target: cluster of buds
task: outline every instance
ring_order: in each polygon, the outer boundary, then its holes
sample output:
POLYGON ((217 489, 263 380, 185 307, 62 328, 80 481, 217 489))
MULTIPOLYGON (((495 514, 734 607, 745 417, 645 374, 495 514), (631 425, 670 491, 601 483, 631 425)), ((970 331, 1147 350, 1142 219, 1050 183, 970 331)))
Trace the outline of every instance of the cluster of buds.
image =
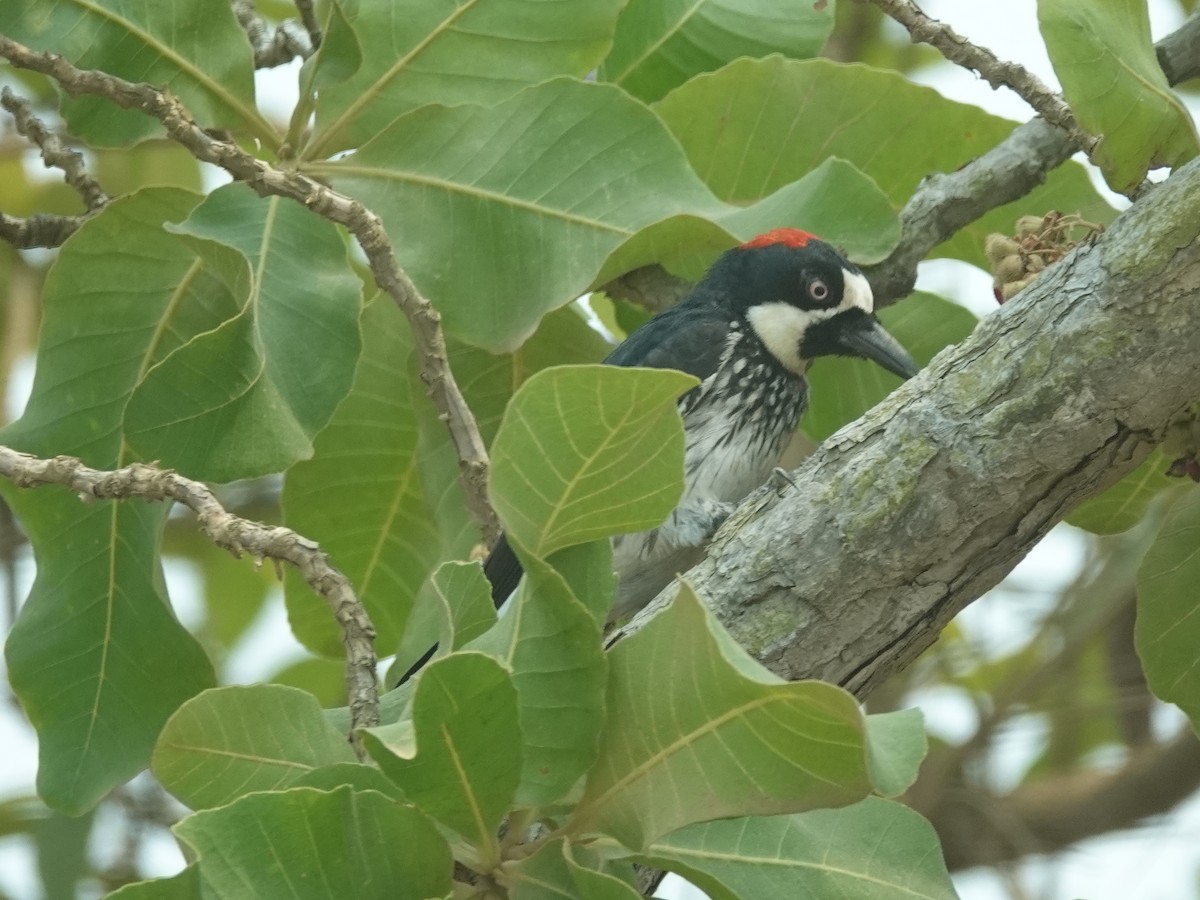
POLYGON ((1172 477, 1186 477, 1195 482, 1200 483, 1200 404, 1192 404, 1171 420, 1163 440, 1163 450, 1172 460, 1166 474, 1172 477))
POLYGON ((1087 222, 1076 215, 1066 215, 1052 210, 1043 216, 1026 215, 1017 220, 1015 234, 1010 236, 997 233, 989 234, 985 240, 985 252, 991 265, 994 277, 994 291, 997 302, 1002 304, 1013 297, 1049 265, 1061 259, 1080 243, 1103 231, 1103 226, 1087 222), (1078 230, 1084 233, 1077 237, 1078 230))

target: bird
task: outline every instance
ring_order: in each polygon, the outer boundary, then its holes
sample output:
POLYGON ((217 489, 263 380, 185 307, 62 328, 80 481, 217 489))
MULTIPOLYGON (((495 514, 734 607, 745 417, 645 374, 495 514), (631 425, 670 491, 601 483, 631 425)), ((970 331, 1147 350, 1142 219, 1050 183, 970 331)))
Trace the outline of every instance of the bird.
MULTIPOLYGON (((653 599, 673 578, 698 563, 710 538, 740 502, 770 477, 809 404, 809 389, 805 373, 816 357, 835 355, 867 358, 906 380, 918 372, 917 364, 874 316, 872 289, 861 271, 836 248, 807 231, 781 227, 758 236, 722 254, 687 296, 637 329, 603 361, 610 365, 677 369, 701 380, 678 400, 685 436, 683 496, 663 524, 651 530, 613 537, 613 564, 618 576, 618 593, 609 614, 609 622, 625 619, 653 599)), ((498 607, 515 590, 523 570, 503 535, 483 565, 498 607)))
MULTIPOLYGON (((613 537, 613 563, 619 585, 608 618, 610 624, 627 618, 649 602, 678 575, 699 562, 710 539, 739 503, 771 476, 807 408, 810 392, 805 374, 815 359, 824 356, 865 357, 906 380, 919 369, 902 345, 885 330, 874 313, 872 289, 860 269, 831 244, 804 230, 778 227, 724 252, 680 303, 648 320, 606 357, 605 364, 682 370, 701 382, 677 400, 685 434, 684 487, 680 501, 662 524, 650 530, 613 537)), ((496 608, 500 608, 518 586, 523 568, 503 534, 483 564, 496 608)), ((433 649, 402 677, 402 684, 433 655, 433 649)))

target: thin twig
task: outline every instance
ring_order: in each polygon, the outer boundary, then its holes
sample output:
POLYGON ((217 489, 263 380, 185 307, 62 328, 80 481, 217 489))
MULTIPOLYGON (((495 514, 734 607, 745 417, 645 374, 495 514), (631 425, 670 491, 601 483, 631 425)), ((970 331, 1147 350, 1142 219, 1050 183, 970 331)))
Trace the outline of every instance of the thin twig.
POLYGON ((947 60, 977 72, 994 88, 1009 87, 1049 122, 1065 130, 1076 144, 1090 155, 1098 140, 1080 127, 1069 107, 1060 96, 1036 76, 1018 64, 997 58, 990 50, 972 43, 949 26, 928 16, 909 0, 867 0, 906 28, 914 42, 927 43, 937 49, 947 60))
MULTIPOLYGON (((256 68, 270 68, 288 63, 297 56, 305 60, 313 54, 315 47, 307 20, 303 26, 291 19, 282 20, 274 31, 258 13, 252 0, 232 0, 232 7, 240 25, 246 33, 254 52, 254 63, 256 68)), ((313 16, 310 4, 309 16, 313 16)))
POLYGON ((258 561, 267 558, 291 564, 329 604, 341 629, 346 650, 346 681, 353 729, 377 725, 379 720, 374 629, 366 611, 346 576, 333 566, 315 542, 281 526, 268 526, 228 513, 205 484, 147 464, 136 463, 111 471, 93 469, 74 457, 37 458, 0 445, 0 473, 21 488, 53 484, 64 486, 79 494, 81 499, 175 501, 193 510, 203 531, 214 543, 240 558, 244 552, 258 561))
POLYGON ((441 418, 446 422, 459 459, 460 475, 468 507, 489 543, 499 534, 499 523, 486 497, 488 456, 476 422, 450 370, 440 316, 397 263, 390 240, 378 216, 357 201, 298 171, 282 171, 242 150, 234 143, 220 140, 197 125, 181 102, 170 93, 146 84, 133 83, 99 71, 79 69, 56 54, 35 51, 0 34, 0 55, 17 67, 37 71, 57 81, 70 95, 99 95, 124 108, 137 108, 161 122, 169 135, 199 160, 216 164, 263 196, 274 195, 296 200, 327 219, 347 227, 363 250, 378 285, 397 302, 411 325, 420 359, 420 375, 441 418))
POLYGON ((64 147, 60 139, 39 119, 33 114, 29 101, 17 96, 6 86, 0 89, 0 105, 12 115, 18 132, 37 145, 46 168, 58 168, 63 172, 66 183, 80 195, 88 211, 94 212, 106 205, 110 199, 95 179, 87 172, 82 154, 77 151, 64 147))

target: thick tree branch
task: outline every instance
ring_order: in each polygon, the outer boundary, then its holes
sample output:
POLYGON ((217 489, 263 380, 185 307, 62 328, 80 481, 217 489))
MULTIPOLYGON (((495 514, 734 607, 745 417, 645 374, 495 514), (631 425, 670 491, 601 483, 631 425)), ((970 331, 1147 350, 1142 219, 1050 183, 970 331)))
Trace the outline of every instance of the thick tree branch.
POLYGON ((268 526, 228 513, 205 484, 153 466, 137 463, 112 471, 96 470, 69 456, 41 459, 0 445, 0 473, 19 487, 62 485, 79 494, 82 499, 175 501, 193 510, 203 531, 214 543, 239 557, 245 552, 260 562, 264 557, 294 565, 311 587, 328 602, 342 631, 346 652, 346 682, 353 729, 379 724, 378 687, 376 675, 375 632, 368 615, 347 578, 329 560, 316 543, 284 527, 268 526))
MULTIPOLYGON (((738 641, 767 666, 788 679, 815 677, 842 684, 861 696, 913 659, 961 609, 997 583, 1075 504, 1098 493, 1139 463, 1179 409, 1200 395, 1200 319, 1193 315, 1200 287, 1200 164, 1197 159, 1119 217, 1106 233, 1045 271, 1021 296, 983 321, 966 341, 939 354, 926 370, 856 422, 831 437, 794 473, 794 485, 766 487, 751 497, 718 534, 707 559, 689 573, 689 579, 738 641)), ((621 632, 635 629, 673 592, 669 589, 621 632)))
POLYGON ((411 325, 420 360, 420 372, 426 390, 449 429, 460 462, 460 476, 469 509, 489 542, 499 534, 498 521, 486 497, 488 455, 472 414, 450 370, 439 314, 397 263, 390 240, 378 216, 362 204, 301 173, 277 169, 226 141, 219 140, 196 124, 182 104, 173 95, 146 84, 136 84, 98 71, 79 69, 55 54, 36 52, 0 34, 0 55, 17 67, 37 71, 55 80, 71 95, 89 94, 104 97, 122 108, 136 108, 160 121, 170 136, 200 160, 218 165, 262 196, 275 195, 296 200, 323 217, 346 227, 356 238, 381 289, 396 301, 411 325))
POLYGON ((1050 853, 1086 838, 1134 826, 1140 820, 1169 811, 1200 787, 1200 743, 1188 727, 1168 742, 1135 748, 1124 765, 1114 771, 1091 770, 1061 774, 1026 783, 1007 795, 997 796, 982 788, 961 783, 923 794, 927 803, 918 799, 911 805, 931 820, 939 834, 947 866, 952 870, 1011 861, 1029 853, 1050 853))

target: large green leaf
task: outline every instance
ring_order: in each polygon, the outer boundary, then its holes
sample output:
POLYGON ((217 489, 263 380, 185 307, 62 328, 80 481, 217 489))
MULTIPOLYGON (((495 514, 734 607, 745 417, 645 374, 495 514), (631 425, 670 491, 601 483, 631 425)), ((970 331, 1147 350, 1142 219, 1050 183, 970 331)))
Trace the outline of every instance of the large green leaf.
POLYGON ((235 281, 240 310, 216 327, 192 337, 149 369, 136 388, 126 410, 126 435, 133 448, 147 458, 157 459, 193 477, 220 482, 272 473, 312 454, 312 439, 326 423, 350 387, 360 348, 358 324, 362 284, 348 267, 345 245, 333 224, 313 215, 299 204, 278 197, 260 198, 240 185, 230 185, 213 192, 176 231, 187 236, 206 264, 235 250, 248 262, 248 278, 235 281))
POLYGON ((559 75, 583 76, 594 68, 608 50, 622 0, 466 0, 399 0, 387 3, 361 2, 349 18, 361 45, 363 64, 351 79, 323 91, 318 99, 316 132, 303 156, 318 159, 343 148, 361 145, 404 114, 429 103, 494 103, 525 87, 559 75))
POLYGON ((872 180, 847 161, 830 157, 796 181, 783 186, 760 201, 746 207, 733 207, 711 220, 687 213, 670 217, 637 232, 609 256, 595 282, 601 286, 615 276, 655 262, 681 277, 698 280, 717 255, 735 244, 777 227, 794 227, 817 232, 857 262, 867 264, 885 259, 901 238, 899 221, 892 204, 872 180))
POLYGON ((682 491, 683 435, 676 398, 697 381, 680 372, 593 365, 546 369, 530 378, 513 397, 493 446, 490 497, 512 540, 539 558, 571 545, 659 525, 677 503, 682 491))
POLYGON ((309 164, 309 170, 376 209, 395 238, 400 261, 443 314, 450 334, 494 351, 511 350, 525 340, 545 313, 568 303, 591 285, 612 253, 646 227, 681 216, 692 216, 676 226, 689 241, 706 220, 719 223, 728 234, 724 247, 773 226, 817 223, 831 213, 836 230, 876 258, 898 234, 887 202, 871 182, 846 164, 835 164, 815 182, 797 186, 781 181, 763 202, 748 209, 716 200, 688 165, 678 145, 654 114, 614 86, 586 84, 563 78, 531 88, 497 106, 424 107, 402 117, 343 161, 309 164), (848 189, 859 209, 827 201, 848 189), (816 201, 821 208, 808 213, 800 205, 816 201))
POLYGON ((469 646, 497 655, 513 672, 512 679, 517 691, 523 746, 523 771, 515 803, 524 806, 546 805, 562 799, 595 760, 604 708, 607 666, 601 643, 601 622, 575 598, 561 575, 543 562, 535 559, 527 560, 525 574, 513 606, 499 621, 499 626, 469 646))
POLYGON ((481 653, 461 652, 431 662, 416 677, 411 719, 365 731, 363 742, 384 773, 402 789, 409 801, 435 820, 463 837, 474 849, 481 863, 489 867, 500 864, 497 828, 511 806, 521 777, 522 753, 517 694, 509 675, 494 658, 481 653))
MULTIPOLYGON (((879 402, 902 383, 901 379, 866 359, 820 358, 808 374, 811 390, 811 404, 802 421, 803 431, 817 441, 823 440, 843 425, 856 419, 879 402)), ((942 349, 961 340, 971 333, 977 321, 974 315, 961 306, 934 295, 916 292, 901 303, 881 310, 879 316, 886 328, 910 353, 923 367, 942 349)))
MULTIPOLYGON (((395 303, 382 296, 369 305, 363 316, 364 345, 352 388, 326 428, 315 438, 313 459, 296 464, 286 475, 282 501, 286 525, 320 542, 323 549, 354 584, 376 627, 378 645, 386 655, 399 645, 416 594, 438 559, 442 543, 429 514, 417 467, 418 431, 414 406, 425 400, 414 396, 406 361, 407 325, 395 303)), ((323 599, 315 595, 299 573, 289 572, 284 583, 292 630, 303 643, 315 651, 336 657, 342 654, 342 637, 323 599)))
POLYGON ((343 898, 362 900, 423 900, 444 897, 450 892, 453 860, 448 846, 429 819, 410 806, 402 805, 376 791, 357 792, 348 787, 329 792, 305 788, 246 796, 227 806, 195 813, 173 828, 197 861, 204 897, 213 900, 286 897, 296 900, 343 898))
POLYGON ((898 803, 869 797, 859 803, 837 810, 817 810, 790 816, 732 819, 688 826, 655 841, 645 853, 653 863, 678 872, 701 887, 714 900, 734 900, 751 897, 836 897, 840 900, 954 900, 957 896, 942 858, 936 834, 924 817, 898 803))
POLYGON ((1159 494, 1179 483, 1166 474, 1169 463, 1162 449, 1156 449, 1132 472, 1103 492, 1079 505, 1067 518, 1068 523, 1096 534, 1108 535, 1126 531, 1141 521, 1149 506, 1159 494))
POLYGON ((636 97, 650 102, 695 75, 713 70, 737 58, 779 53, 796 58, 816 57, 833 27, 835 9, 833 0, 823 3, 803 3, 782 7, 774 0, 630 0, 619 20, 613 47, 599 73, 602 80, 616 82, 636 97))
MULTIPOLYGON (((214 683, 210 662, 166 606, 157 556, 166 507, 114 502, 85 506, 64 491, 9 492, 10 500, 31 538, 39 573, 6 647, 11 683, 40 736, 39 790, 48 804, 77 815, 147 764, 158 730, 181 702, 214 683)), ((195 254, 180 239, 163 231, 160 223, 185 217, 198 198, 178 189, 155 189, 115 201, 66 242, 46 284, 38 364, 31 397, 23 417, 4 430, 3 442, 46 457, 66 452, 105 469, 131 462, 122 439, 123 407, 139 379, 163 351, 233 306, 222 272, 198 264, 195 254)))
POLYGON ((1125 193, 1138 186, 1150 168, 1180 165, 1200 152, 1200 139, 1187 109, 1171 89, 1157 59, 1150 33, 1150 23, 1146 0, 1108 0, 1102 4, 1086 0, 1038 0, 1038 18, 1041 32, 1064 94, 1082 129, 1101 138, 1091 157, 1101 167, 1111 187, 1125 193))
POLYGON ((599 759, 590 772, 583 797, 566 831, 572 835, 606 832, 636 851, 660 836, 688 824, 725 817, 782 813, 855 802, 871 791, 864 720, 853 697, 834 686, 818 682, 785 683, 760 667, 752 676, 745 653, 732 653, 732 641, 714 636, 719 627, 685 584, 672 605, 636 634, 618 643, 611 652, 607 717, 599 759))
POLYGON ((1158 698, 1179 705, 1192 721, 1193 728, 1200 732, 1200 669, 1197 665, 1197 648, 1200 644, 1200 610, 1196 587, 1200 582, 1200 490, 1192 489, 1172 505, 1138 572, 1137 589, 1138 606, 1135 642, 1150 687, 1158 698))
POLYGON ((155 747, 153 762, 154 774, 168 791, 195 810, 223 805, 253 791, 278 790, 292 785, 300 776, 320 766, 355 760, 346 738, 327 724, 314 697, 305 691, 279 685, 229 686, 204 692, 183 705, 167 723, 155 747))
MULTIPOLYGON (((173 0, 169 3, 148 3, 137 0, 6 0, 0 7, 0 32, 37 49, 59 54, 83 69, 97 69, 133 81, 169 87, 202 126, 244 132, 274 148, 279 135, 255 108, 252 52, 227 0, 173 0)), ((98 146, 125 146, 161 131, 159 123, 138 109, 120 110, 110 101, 96 97, 82 97, 64 102, 64 113, 71 133, 98 146)))
POLYGON ((563 78, 531 88, 496 106, 427 106, 404 115, 342 161, 309 165, 310 171, 370 205, 384 219, 402 264, 444 315, 447 330, 466 341, 495 350, 511 350, 529 336, 541 316, 584 292, 609 253, 640 228, 680 211, 697 211, 717 216, 725 210, 689 169, 678 146, 651 112, 614 86, 587 84, 563 78))
MULTIPOLYGON (((714 74, 697 76, 655 105, 664 123, 680 141, 694 169, 721 200, 748 205, 796 180, 832 156, 847 160, 875 181, 896 206, 903 205, 928 173, 952 172, 991 148, 1011 132, 1013 123, 985 113, 977 107, 950 101, 898 74, 858 64, 844 65, 821 59, 799 61, 776 56, 761 60, 737 60, 714 74)), ((993 210, 938 249, 938 253, 984 265, 983 240, 988 232, 1012 233, 1014 220, 1022 214, 1053 209, 1079 213, 1094 221, 1107 221, 1115 213, 1099 197, 1081 166, 1069 162, 1049 175, 1046 184, 1015 203, 993 210)))

